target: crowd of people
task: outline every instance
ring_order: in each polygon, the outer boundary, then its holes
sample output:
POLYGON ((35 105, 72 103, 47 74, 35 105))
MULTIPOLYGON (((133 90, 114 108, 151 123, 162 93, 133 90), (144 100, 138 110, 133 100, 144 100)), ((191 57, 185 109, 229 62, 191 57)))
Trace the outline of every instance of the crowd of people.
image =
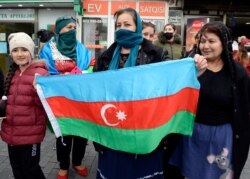
MULTIPOLYGON (((192 136, 176 135, 166 136, 155 150, 147 154, 140 155, 112 149, 97 143, 93 144, 98 154, 97 179, 134 179, 138 178, 171 179, 209 179, 222 178, 239 179, 248 155, 250 138, 249 100, 250 48, 250 39, 244 37, 240 38, 236 44, 233 41, 230 30, 221 22, 210 22, 204 25, 195 37, 196 43, 193 49, 185 55, 182 51, 181 38, 178 34, 174 24, 166 24, 155 41, 156 28, 153 23, 142 21, 137 11, 131 8, 126 8, 117 11, 114 15, 115 21, 115 39, 113 44, 97 58, 92 72, 96 73, 103 71, 118 69, 171 60, 181 59, 186 56, 194 58, 194 63, 197 68, 197 77, 200 84, 200 90, 192 136)), ((42 31, 37 34, 44 44, 39 51, 38 59, 34 59, 35 44, 29 35, 23 32, 13 33, 8 36, 9 49, 12 62, 6 77, 0 74, 0 94, 2 98, 0 105, 0 113, 3 118, 1 128, 1 140, 7 143, 10 163, 15 179, 41 179, 45 178, 39 163, 40 157, 40 147, 45 135, 47 117, 37 94, 35 75, 56 75, 79 74, 89 71, 94 61, 90 51, 76 38, 76 18, 69 16, 62 16, 56 20, 54 33, 42 38, 42 31)), ((56 151, 59 164, 58 179, 67 179, 69 175, 70 163, 75 172, 84 178, 88 175, 88 168, 82 163, 88 139, 76 136, 65 136, 56 139, 56 151)))

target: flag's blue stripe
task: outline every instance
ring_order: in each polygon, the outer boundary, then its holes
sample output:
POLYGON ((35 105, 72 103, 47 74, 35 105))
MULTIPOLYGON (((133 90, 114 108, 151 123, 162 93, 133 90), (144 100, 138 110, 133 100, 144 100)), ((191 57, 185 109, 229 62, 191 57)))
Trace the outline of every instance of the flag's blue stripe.
POLYGON ((156 63, 148 65, 144 65, 116 70, 102 72, 98 72, 90 74, 76 75, 51 76, 47 77, 37 76, 37 82, 42 88, 45 97, 64 96, 70 99, 78 101, 87 101, 91 102, 98 101, 119 101, 138 100, 164 96, 174 94, 185 87, 189 87, 199 89, 199 83, 196 76, 196 69, 194 61, 192 58, 156 63))

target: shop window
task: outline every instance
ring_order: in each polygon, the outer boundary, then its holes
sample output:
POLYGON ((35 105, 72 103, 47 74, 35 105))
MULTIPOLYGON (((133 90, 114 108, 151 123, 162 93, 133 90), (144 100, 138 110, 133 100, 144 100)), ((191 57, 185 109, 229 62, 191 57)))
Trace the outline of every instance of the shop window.
POLYGON ((96 58, 98 58, 103 51, 107 49, 107 30, 108 32, 107 25, 107 18, 99 18, 93 17, 95 18, 89 17, 83 17, 82 22, 83 22, 82 27, 82 41, 86 47, 92 51, 92 56, 96 58))
POLYGON ((10 62, 9 54, 7 38, 8 38, 9 34, 16 32, 24 32, 28 34, 32 37, 32 36, 34 33, 34 24, 32 23, 26 23, 12 22, 14 23, 6 22, 1 22, 0 25, 0 67, 5 75, 7 73, 11 60, 10 62))

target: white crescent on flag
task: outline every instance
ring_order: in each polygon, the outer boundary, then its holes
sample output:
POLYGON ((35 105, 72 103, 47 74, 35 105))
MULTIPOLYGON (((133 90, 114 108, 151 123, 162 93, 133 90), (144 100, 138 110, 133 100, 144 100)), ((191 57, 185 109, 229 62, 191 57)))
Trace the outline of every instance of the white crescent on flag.
POLYGON ((105 116, 105 113, 108 108, 115 108, 116 110, 116 106, 112 104, 105 104, 101 109, 101 116, 106 125, 111 126, 116 126, 121 122, 111 123, 109 122, 105 116))

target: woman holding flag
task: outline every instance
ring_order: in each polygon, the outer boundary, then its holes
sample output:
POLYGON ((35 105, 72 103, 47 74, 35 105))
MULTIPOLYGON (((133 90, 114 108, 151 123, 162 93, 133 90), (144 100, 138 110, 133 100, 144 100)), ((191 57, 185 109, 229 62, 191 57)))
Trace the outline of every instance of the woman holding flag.
POLYGON ((31 37, 27 34, 23 32, 11 33, 8 38, 9 48, 12 63, 10 67, 4 83, 4 93, 2 97, 2 101, 0 106, 1 112, 7 116, 3 120, 1 126, 1 137, 8 145, 8 151, 10 163, 14 174, 14 178, 19 179, 46 179, 39 164, 41 143, 45 137, 46 125, 46 114, 40 101, 37 93, 34 87, 34 79, 36 74, 43 75, 48 75, 48 70, 46 65, 44 62, 34 58, 34 51, 35 45, 31 37))
MULTIPOLYGON (((93 68, 93 61, 91 61, 91 52, 81 43, 76 39, 76 19, 71 16, 62 16, 57 19, 55 25, 54 37, 47 43, 43 47, 40 52, 39 57, 47 63, 49 70, 49 74, 53 75, 68 74, 79 74, 89 72, 91 72, 93 68)), ((88 175, 88 171, 85 165, 82 165, 82 160, 84 156, 87 143, 87 139, 81 137, 69 135, 63 137, 63 143, 62 141, 62 137, 57 138, 56 145, 57 154, 57 158, 60 163, 60 170, 58 171, 57 178, 60 179, 68 179, 68 172, 70 165, 70 154, 72 150, 72 167, 79 175, 84 177, 88 175)))
MULTIPOLYGON (((157 62, 164 60, 164 54, 162 49, 153 45, 150 41, 142 38, 142 23, 139 15, 133 8, 126 8, 116 12, 115 15, 116 20, 115 23, 115 41, 98 59, 94 68, 94 71, 100 71, 111 70, 146 64, 157 62)), ((120 179, 148 178, 161 179, 163 178, 163 147, 159 146, 152 152, 148 154, 139 155, 115 150, 96 144, 96 149, 99 153, 97 174, 97 178, 120 179)), ((201 64, 200 62, 201 68, 206 68, 206 61, 203 59, 198 59, 203 62, 201 64)))
POLYGON ((204 25, 200 31, 200 40, 198 48, 198 52, 207 60, 208 68, 199 78, 201 86, 200 91, 198 105, 193 134, 192 136, 183 136, 170 161, 171 164, 179 167, 183 175, 189 179, 201 179, 230 178, 239 179, 240 175, 248 156, 249 146, 249 131, 250 127, 249 112, 249 78, 244 68, 232 58, 232 40, 230 32, 226 26, 221 22, 212 22, 204 25))

